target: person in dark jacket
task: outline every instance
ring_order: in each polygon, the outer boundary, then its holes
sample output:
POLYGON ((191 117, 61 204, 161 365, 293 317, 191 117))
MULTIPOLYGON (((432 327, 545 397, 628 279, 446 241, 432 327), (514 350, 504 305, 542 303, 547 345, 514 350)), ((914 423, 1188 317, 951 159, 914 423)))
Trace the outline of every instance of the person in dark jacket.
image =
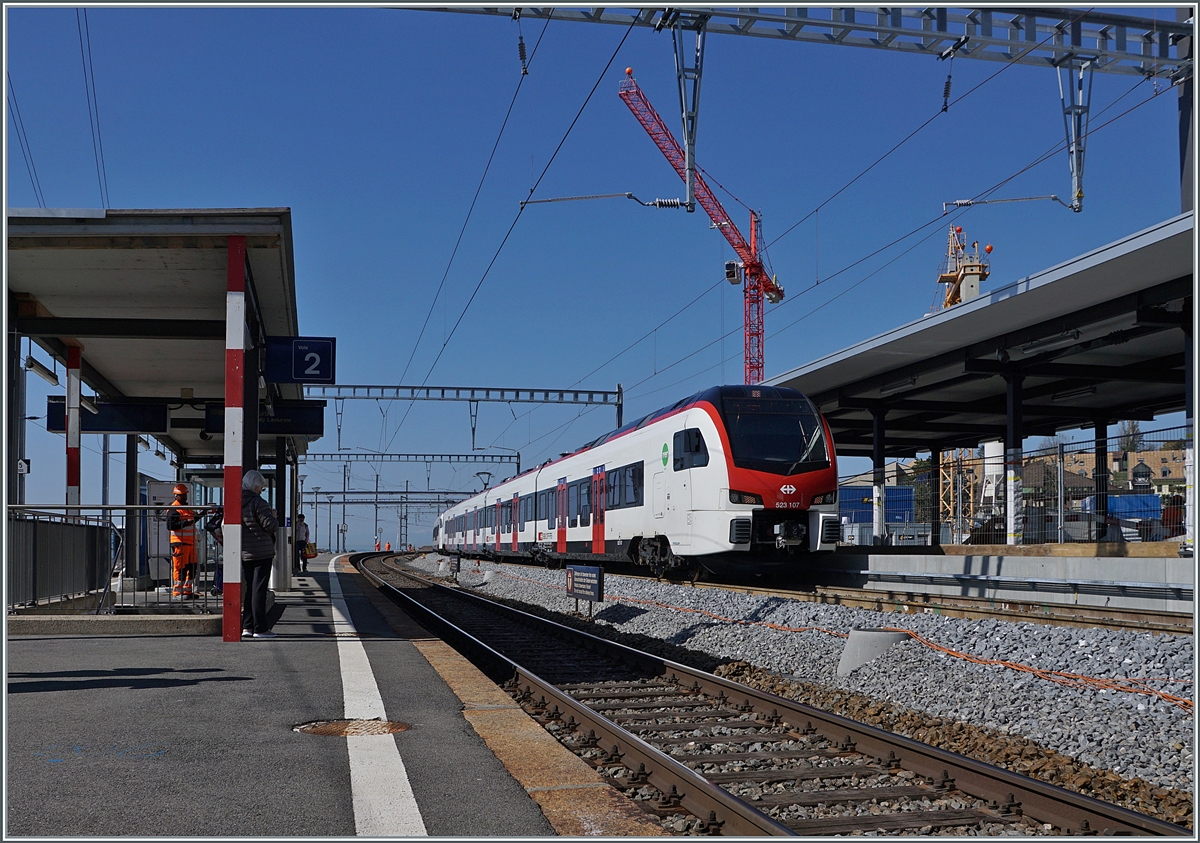
POLYGON ((266 596, 275 555, 275 541, 278 525, 272 510, 260 494, 267 484, 262 474, 255 469, 245 472, 242 487, 242 563, 245 585, 243 592, 242 619, 243 638, 275 638, 276 634, 270 631, 267 622, 266 596))

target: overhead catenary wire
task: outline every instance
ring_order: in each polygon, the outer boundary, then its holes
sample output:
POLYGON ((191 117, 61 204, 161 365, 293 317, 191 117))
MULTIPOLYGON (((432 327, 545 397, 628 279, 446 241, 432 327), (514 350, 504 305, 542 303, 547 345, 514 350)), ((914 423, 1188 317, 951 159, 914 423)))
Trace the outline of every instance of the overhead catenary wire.
MULTIPOLYGON (((817 213, 824 206, 851 185, 865 175, 872 169, 876 166, 889 155, 890 155, 897 149, 918 133, 924 128, 934 119, 941 113, 940 111, 932 117, 925 123, 918 127, 911 133, 903 139, 897 144, 889 150, 875 162, 860 173, 853 179, 845 185, 844 184, 843 188, 836 192, 832 195, 826 200, 819 205, 814 210, 810 215, 817 213)), ((951 104, 955 104, 962 101, 980 89, 981 87, 989 82, 1013 64, 1014 62, 1007 63, 1001 68, 963 94, 955 98, 951 104)), ((820 282, 827 281, 847 271, 860 263, 864 260, 868 259, 875 254, 882 250, 877 250, 866 257, 847 266, 842 268, 832 275, 820 282)), ((622 354, 626 353, 634 347, 639 342, 643 341, 646 337, 642 337, 634 343, 632 343, 624 352, 620 352, 604 364, 597 368, 587 375, 584 376, 585 378, 589 376, 610 363, 622 354)), ((568 422, 564 425, 559 425, 558 427, 554 428, 546 434, 542 436, 531 440, 532 441, 537 441, 546 437, 544 436, 548 435, 556 430, 563 427, 574 423, 574 422, 580 416, 577 416, 568 422)), ((925 227, 925 225, 931 225, 936 221, 932 220, 931 221, 920 226, 912 232, 909 233, 906 237, 918 232, 920 229, 925 227)), ((793 226, 792 228, 787 230, 773 241, 771 241, 772 243, 776 242, 797 226, 793 226)), ((705 346, 693 353, 688 355, 684 359, 689 358, 693 356, 711 345, 711 343, 705 346)), ((661 370, 657 371, 651 376, 653 377, 666 371, 671 367, 669 366, 661 370)), ((901 241, 906 238, 903 237, 889 244, 889 246, 895 245, 896 243, 901 241)), ((831 299, 830 301, 818 306, 818 308, 826 306, 834 300, 831 299)), ((717 184, 731 196, 733 196, 724 186, 717 184)), ((593 408, 583 411, 581 411, 580 415, 586 414, 587 412, 591 412, 593 408)), ((534 408, 523 415, 527 416, 538 408, 534 408)), ((646 381, 642 381, 638 384, 634 384, 629 388, 631 389, 646 381)), ((1030 167, 1034 166, 1038 163, 1042 162, 1039 160, 1030 165, 1030 167)), ((988 191, 986 191, 982 193, 981 192, 980 196, 988 195, 988 191)), ((744 204, 734 196, 733 198, 741 204, 744 204)), ((1059 144, 1055 149, 1060 149, 1062 144, 1059 144)), ((867 279, 865 278, 856 283, 861 283, 867 279)), ((725 335, 726 336, 730 335, 736 332, 731 332, 725 335)), ((582 378, 575 383, 580 383, 583 379, 582 378)), ((630 393, 629 390, 626 391, 627 397, 630 393)), ((1019 173, 1009 178, 1015 178, 1019 173)), ((794 298, 789 300, 789 302, 797 299, 794 298)), ((872 275, 878 272, 880 270, 876 270, 872 275)), ((911 251, 911 246, 910 249, 904 252, 911 251)), ((817 279, 820 281, 819 274, 817 279)), ((799 222, 804 222, 804 219, 799 222)), ((882 248, 888 248, 887 246, 882 248)), ((807 291, 801 291, 802 293, 807 291)), ((653 331, 649 332, 653 334, 653 331)), ((533 200, 536 201, 541 201, 539 200, 533 200)), ((725 337, 723 335, 722 339, 725 337)), ((807 216, 804 218, 807 219, 807 216)), ((800 223, 795 224, 799 225, 800 223)), ((645 335, 649 336, 650 334, 645 335)), ((505 428, 506 431, 508 428, 505 428)), ((1028 168, 1024 168, 1027 170, 1028 168)), ((796 323, 792 323, 793 325, 796 323)))
MULTIPOLYGON (((523 205, 519 209, 475 287, 429 368, 420 386, 425 385, 450 343, 516 227, 525 209, 523 205)), ((531 197, 547 173, 578 122, 636 24, 636 18, 630 24, 570 124, 529 192, 531 197)), ((415 402, 411 402, 389 441, 389 446, 402 427, 415 402)))
POLYGON ((9 110, 14 126, 38 207, 45 209, 46 205, 33 158, 32 149, 26 133, 10 74, 6 72, 6 77, 9 93, 9 110))
MULTIPOLYGON (((527 74, 523 74, 518 82, 472 199, 441 280, 414 345, 413 350, 400 377, 400 382, 404 380, 415 356, 454 262, 483 187, 489 173, 500 143, 503 138, 518 96, 524 83, 527 74)), ((532 63, 552 17, 553 9, 546 21, 529 57, 528 63, 532 63)))
MULTIPOLYGON (((811 212, 798 222, 769 243, 763 249, 764 253, 773 244, 777 242, 793 230, 823 207, 839 195, 850 186, 860 179, 881 162, 893 153, 897 149, 922 130, 930 123, 944 112, 944 110, 936 113, 935 114, 889 150, 882 156, 856 176, 849 182, 827 199, 819 205, 811 212)), ((1009 62, 975 86, 954 101, 956 103, 966 98, 993 79, 1016 62, 1015 58, 1009 62)), ((517 217, 519 220, 520 212, 524 210, 525 205, 554 200, 527 200, 521 203, 517 217)), ((444 342, 443 345, 442 351, 444 351, 447 344, 463 318, 461 314, 457 323, 456 321, 454 328, 444 342)), ((717 181, 718 186, 740 204, 742 204, 745 208, 745 204, 717 181)), ((602 197, 579 197, 582 198, 608 198, 612 196, 622 196, 625 194, 609 194, 602 197)), ((405 417, 401 419, 400 426, 397 427, 397 434, 408 414, 406 411, 405 417)), ((470 301, 468 301, 467 305, 462 312, 465 316, 466 309, 470 307, 470 301)), ((532 195, 537 184, 530 188, 530 195, 532 195)), ((519 13, 514 13, 514 18, 519 22, 519 13)), ((568 197, 558 201, 564 201, 577 197, 568 197)), ((962 46, 964 42, 955 45, 955 49, 962 46)), ((490 271, 492 264, 489 264, 488 269, 485 273, 485 278, 488 271, 490 271)), ((628 36, 629 32, 632 28, 632 23, 630 29, 626 31, 626 37, 628 36)), ((1054 36, 1050 35, 1043 42, 1047 41, 1054 36)), ((950 52, 950 58, 953 59, 953 52, 950 52)), ((442 352, 439 352, 438 359, 440 359, 442 352)), ((437 361, 436 358, 433 365, 436 366, 437 361)), ((506 243, 508 235, 506 233, 505 241, 506 243)), ((480 287, 477 284, 476 293, 480 287)), ((559 147, 560 149, 563 142, 560 142, 559 147)), ((842 272, 849 268, 849 267, 842 269, 842 272)), ((410 411, 412 406, 410 402, 409 409, 410 411)), ((471 300, 475 299, 473 293, 471 300)), ((515 227, 516 221, 515 219, 513 224, 515 227)), ((509 233, 511 233, 512 228, 510 227, 509 233)), ((541 179, 539 177, 538 182, 540 183, 541 179)), ((620 48, 620 45, 618 45, 618 52, 620 48)), ((622 39, 622 44, 624 43, 624 39, 622 39)), ((596 84, 599 85, 599 79, 596 84)), ((571 126, 574 127, 574 121, 571 126)), ((568 129, 568 134, 570 133, 570 129, 568 129)), ((545 170, 543 170, 543 175, 545 174, 545 170)), ((503 242, 500 247, 503 248, 503 242)), ((557 154, 557 150, 556 148, 555 154, 557 154)), ((820 280, 818 274, 818 282, 820 280)), ((432 373, 432 365, 430 371, 432 373)), ((507 426, 504 430, 508 430, 507 426)), ((1080 14, 1087 14, 1084 12, 1080 14)), ((616 54, 614 52, 614 59, 616 54)), ((610 59, 610 66, 612 60, 610 59)), ((589 100, 591 95, 589 93, 589 100)), ((493 257, 493 264, 495 260, 493 257)), ((529 415, 527 413, 522 415, 529 415)), ((395 434, 393 434, 393 440, 394 438, 395 434)), ((482 278, 480 284, 482 284, 482 278)), ((577 114, 576 121, 578 118, 577 114)), ((553 159, 552 155, 551 162, 553 159)), ((575 382, 579 383, 580 381, 575 382)))
POLYGON ((89 122, 91 129, 95 162, 102 207, 109 208, 110 204, 99 116, 98 99, 96 94, 90 35, 87 19, 87 8, 76 10, 86 97, 88 105, 89 122))
MULTIPOLYGON (((961 102, 1017 63, 1020 58, 1017 54, 993 73, 985 78, 966 92, 953 100, 949 100, 949 86, 944 90, 948 101, 940 111, 936 112, 897 143, 798 221, 768 243, 766 249, 778 242, 806 221, 822 208, 858 181, 932 123, 943 114, 948 112, 949 107, 961 102)), ((1035 46, 1040 47, 1056 36, 1052 33, 1035 46)), ((1091 12, 1090 8, 1077 15, 1076 21, 1091 12)))
MULTIPOLYGON (((545 34, 553 14, 551 10, 534 45, 532 54, 523 57, 523 72, 518 82, 474 194, 441 279, 407 362, 399 380, 403 382, 418 350, 452 267, 492 165, 528 72, 528 67, 535 56, 545 34)), ((414 402, 409 402, 408 408, 388 443, 389 447, 412 408, 414 402)), ((386 433, 386 416, 380 435, 380 444, 386 433)), ((519 24, 519 12, 515 12, 515 16, 519 24)))
MULTIPOLYGON (((1007 70, 1015 64, 1016 64, 1016 59, 1014 55, 1014 59, 1010 60, 996 71, 989 76, 982 80, 977 84, 960 96, 955 98, 955 100, 951 103, 943 103, 947 105, 941 110, 933 115, 921 125, 914 129, 912 132, 908 133, 906 137, 901 139, 899 143, 897 143, 890 149, 876 160, 876 161, 866 168, 838 190, 833 193, 833 195, 828 197, 825 201, 820 204, 818 204, 816 208, 812 209, 809 214, 804 216, 803 219, 798 222, 794 225, 789 228, 769 243, 763 246, 763 255, 766 256, 766 254, 769 249, 769 247, 776 243, 800 225, 811 216, 817 215, 823 207, 831 202, 849 187, 861 179, 873 169, 880 163, 885 160, 897 150, 914 137, 927 126, 933 121, 937 119, 940 115, 948 110, 948 105, 960 102, 969 96, 973 94, 985 85, 989 83, 1003 72, 1007 70)), ((828 281, 850 269, 869 258, 873 256, 877 253, 883 250, 876 250, 876 252, 873 252, 869 255, 837 271, 839 272, 833 274, 835 275, 831 275, 822 281, 820 274, 820 269, 817 269, 816 274, 816 282, 814 287, 825 281, 828 281)), ((954 54, 961 48, 965 46, 966 42, 960 38, 959 42, 956 42, 953 47, 946 51, 948 52, 942 54, 942 58, 949 58, 953 65, 954 54)), ((732 197, 734 202, 736 202, 744 208, 748 208, 748 206, 743 202, 729 190, 723 185, 718 181, 714 179, 714 183, 719 186, 721 190, 726 192, 728 196, 732 197)), ((923 228, 933 224, 931 223, 936 221, 931 221, 919 227, 898 240, 894 240, 892 244, 888 244, 888 246, 884 246, 883 249, 887 249, 891 246, 894 245, 900 241, 908 238, 914 233, 919 232, 923 228)), ((624 351, 617 354, 616 357, 612 358, 605 363, 600 366, 600 369, 612 361, 612 360, 629 351, 633 347, 637 345, 637 341, 638 343, 647 338, 643 336, 642 339, 638 340, 630 346, 625 348, 624 351)), ((719 337, 719 341, 726 339, 727 336, 731 336, 732 334, 737 333, 737 330, 733 330, 719 337)), ((588 377, 597 371, 599 371, 599 369, 595 369, 583 378, 580 378, 580 381, 576 381, 576 384, 582 382, 584 378, 588 377)), ((666 371, 666 369, 662 370, 658 370, 658 365, 655 364, 654 376, 659 375, 662 371, 666 371)), ((708 343, 708 345, 704 346, 697 350, 694 354, 700 352, 709 347, 713 345, 713 343, 708 343)), ((703 170, 703 168, 700 168, 703 173, 707 177, 712 178, 708 172, 703 170)), ((793 298, 780 305, 780 306, 785 305, 797 299, 793 297, 793 298)), ((1050 40, 1050 38, 1055 36, 1050 35, 1045 37, 1042 43, 1050 40)), ((705 295, 709 292, 707 291, 703 293, 702 292, 701 297, 697 297, 696 299, 692 300, 692 304, 693 303, 704 295, 705 295)), ((651 333, 646 335, 647 336, 654 333, 659 328, 656 328, 649 332, 651 333)), ((1084 14, 1092 10, 1088 10, 1080 13, 1080 18, 1084 14)), ((949 98, 949 91, 947 87, 946 93, 946 97, 949 98)), ((532 413, 534 409, 530 409, 527 414, 532 413)), ((799 292, 802 294, 805 292, 809 292, 807 288, 806 291, 799 292)), ((671 365, 666 368, 670 369, 671 365)), ((508 427, 503 430, 508 430, 508 427)), ((860 280, 859 283, 863 283, 860 280)), ((636 388, 637 384, 634 384, 636 388)), ((661 324, 658 326, 661 327, 661 324)), ((812 289, 812 287, 808 288, 812 289)))
MULTIPOLYGON (((862 263, 930 227, 943 222, 944 216, 940 215, 925 222, 901 236, 878 248, 838 270, 824 279, 811 285, 777 306, 775 310, 798 301, 799 297, 854 268, 862 263)), ((914 249, 918 245, 936 232, 936 229, 892 259, 832 298, 812 309, 784 327, 772 332, 772 337, 792 328, 801 321, 827 306, 914 249)), ((737 333, 740 328, 735 328, 714 340, 696 349, 674 362, 660 369, 656 367, 656 371, 642 380, 625 387, 625 395, 627 399, 640 396, 634 391, 641 385, 673 368, 677 365, 701 353, 727 337, 737 333)), ((1066 141, 1059 141, 1044 153, 1016 172, 977 194, 975 199, 980 200, 990 195, 1014 179, 1038 165, 1050 159, 1066 147, 1066 141)), ((1162 92, 1155 92, 1148 97, 1093 128, 1092 135, 1100 131, 1154 99, 1162 92)), ((657 327, 651 330, 585 376, 589 377, 632 349, 655 331, 657 327)), ((1146 79, 1142 79, 1099 112, 1096 117, 1102 115, 1139 87, 1146 79)), ((661 324, 665 324, 705 296, 713 288, 709 288, 694 299, 661 324)), ((578 416, 567 423, 553 428, 545 434, 529 441, 536 442, 576 421, 578 416)), ((579 415, 585 415, 598 408, 592 407, 583 410, 579 415)), ((692 374, 675 384, 696 376, 692 374)), ((967 212, 970 208, 962 208, 962 212, 967 212)), ((534 407, 529 413, 539 408, 534 407)))

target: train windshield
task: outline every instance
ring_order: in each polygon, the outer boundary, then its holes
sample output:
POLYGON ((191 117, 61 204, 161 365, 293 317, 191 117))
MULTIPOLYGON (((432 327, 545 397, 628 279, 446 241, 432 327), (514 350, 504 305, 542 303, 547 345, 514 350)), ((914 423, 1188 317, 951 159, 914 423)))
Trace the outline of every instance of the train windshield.
POLYGON ((758 398, 724 397, 722 411, 729 438, 733 462, 738 467, 783 475, 791 475, 828 467, 830 463, 820 417, 808 398, 758 398))

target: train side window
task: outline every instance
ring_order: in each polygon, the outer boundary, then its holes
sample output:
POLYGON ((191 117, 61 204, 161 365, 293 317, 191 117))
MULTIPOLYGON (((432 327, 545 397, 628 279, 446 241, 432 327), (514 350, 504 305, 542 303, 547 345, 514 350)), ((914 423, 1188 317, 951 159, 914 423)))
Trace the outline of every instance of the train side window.
POLYGON ((644 464, 640 462, 625 467, 626 476, 625 487, 625 506, 641 506, 643 502, 643 486, 644 464))
POLYGON ((591 497, 590 480, 585 480, 580 482, 579 487, 580 526, 586 526, 590 524, 591 516, 591 497))
POLYGON ((537 513, 536 511, 537 520, 542 521, 546 520, 548 511, 547 506, 547 493, 544 491, 540 491, 537 496, 537 513))
POLYGON ((701 431, 696 428, 690 428, 675 433, 673 439, 673 470, 678 471, 696 467, 702 467, 707 465, 709 461, 709 455, 701 431))
POLYGON ((557 490, 548 490, 546 494, 547 512, 547 521, 548 529, 555 529, 557 525, 557 505, 556 507, 557 490))
POLYGON ((606 472, 606 494, 605 509, 610 510, 615 509, 620 507, 620 471, 615 469, 606 472))
POLYGON ((573 484, 568 487, 568 527, 575 527, 578 525, 579 505, 579 488, 578 484, 573 484))

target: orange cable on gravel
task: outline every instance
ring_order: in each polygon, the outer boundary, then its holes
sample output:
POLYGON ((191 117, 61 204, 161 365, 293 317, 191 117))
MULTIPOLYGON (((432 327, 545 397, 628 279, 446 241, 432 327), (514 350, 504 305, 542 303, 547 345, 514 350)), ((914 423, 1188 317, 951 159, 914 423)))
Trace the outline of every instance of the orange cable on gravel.
MULTIPOLYGON (((939 645, 911 630, 895 627, 884 627, 884 631, 904 633, 932 650, 976 664, 1000 666, 1027 673, 1064 686, 1106 691, 1135 693, 1159 698, 1189 713, 1194 713, 1194 704, 1192 700, 1161 691, 1146 684, 1151 681, 1190 684, 1193 680, 1116 678, 1096 677, 1060 671, 1047 670, 1004 660, 978 657, 939 645)), ((846 639, 849 634, 817 626, 793 627, 770 622, 733 618, 705 610, 672 605, 660 601, 609 594, 610 599, 636 604, 646 605, 667 610, 702 615, 721 622, 749 626, 760 626, 778 631, 795 633, 817 631, 846 639)), ((559 586, 503 572, 497 572, 508 578, 565 591, 565 586, 559 586)))

